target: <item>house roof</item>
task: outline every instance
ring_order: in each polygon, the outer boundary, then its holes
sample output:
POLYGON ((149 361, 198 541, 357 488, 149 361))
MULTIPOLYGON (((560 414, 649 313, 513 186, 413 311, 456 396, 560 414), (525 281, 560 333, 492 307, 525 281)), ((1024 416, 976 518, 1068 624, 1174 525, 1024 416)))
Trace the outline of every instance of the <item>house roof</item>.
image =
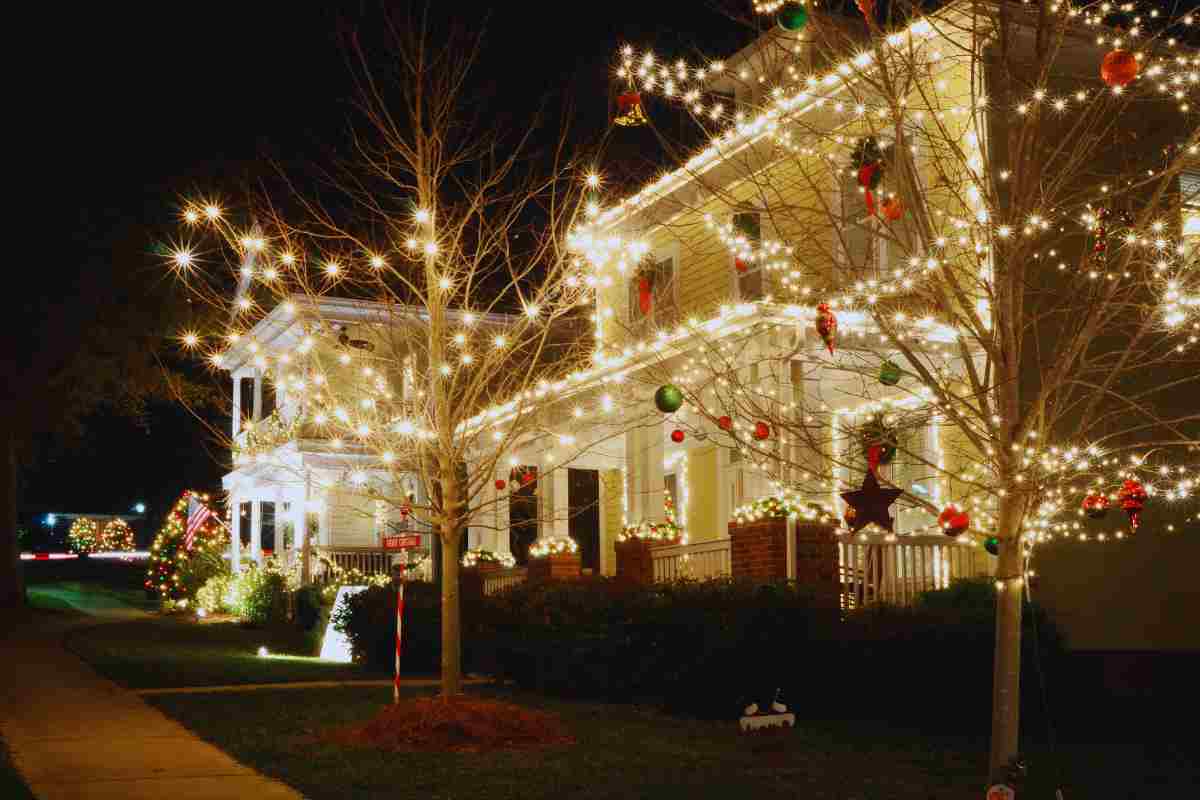
MULTIPOLYGON (((319 320, 323 322, 346 324, 396 324, 399 319, 428 322, 429 314, 425 307, 328 296, 315 298, 293 293, 287 300, 281 301, 223 354, 221 368, 232 373, 244 367, 251 358, 250 342, 269 347, 273 343, 288 344, 288 337, 295 337, 303 321, 319 320)), ((513 317, 504 314, 471 312, 476 321, 498 325, 513 321, 513 317)), ((449 308, 446 313, 450 320, 463 320, 468 312, 449 308)))

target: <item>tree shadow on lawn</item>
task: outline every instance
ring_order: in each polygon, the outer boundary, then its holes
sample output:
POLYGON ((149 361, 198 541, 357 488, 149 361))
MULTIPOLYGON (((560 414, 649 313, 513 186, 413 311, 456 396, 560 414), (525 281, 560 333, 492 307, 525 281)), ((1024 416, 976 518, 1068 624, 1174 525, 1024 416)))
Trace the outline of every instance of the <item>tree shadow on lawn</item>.
MULTIPOLYGON (((478 690, 478 694, 553 712, 561 717, 577 744, 531 751, 477 753, 401 752, 342 746, 327 739, 326 732, 370 719, 390 699, 390 689, 335 689, 282 692, 263 691, 233 696, 159 696, 152 703, 241 760, 288 783, 312 798, 486 797, 491 798, 624 798, 811 797, 914 800, 982 795, 987 749, 984 737, 929 732, 879 722, 799 719, 797 729, 763 739, 738 734, 736 723, 676 719, 642 707, 560 701, 501 689, 478 690)), ((1147 748, 1134 732, 1111 729, 1108 743, 1064 741, 1053 758, 1041 744, 1030 743, 1031 779, 1023 796, 1053 798, 1058 774, 1063 774, 1068 797, 1117 798, 1144 797, 1148 786, 1164 791, 1194 788, 1200 775, 1188 754, 1179 749, 1147 748)))

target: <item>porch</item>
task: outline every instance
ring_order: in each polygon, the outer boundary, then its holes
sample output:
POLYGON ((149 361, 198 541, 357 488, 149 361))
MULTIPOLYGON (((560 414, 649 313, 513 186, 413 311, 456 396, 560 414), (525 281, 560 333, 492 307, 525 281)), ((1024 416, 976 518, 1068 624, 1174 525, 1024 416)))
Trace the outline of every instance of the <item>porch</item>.
MULTIPOLYGON (((853 609, 876 603, 911 605, 922 592, 948 587, 953 580, 992 574, 992 558, 976 543, 936 535, 899 537, 845 535, 837 537, 838 577, 842 608, 853 609)), ((685 579, 702 580, 733 577, 730 538, 695 543, 657 546, 652 549, 654 581, 663 582, 685 579)), ((526 570, 522 567, 488 572, 483 578, 484 593, 489 596, 526 581, 526 570)))

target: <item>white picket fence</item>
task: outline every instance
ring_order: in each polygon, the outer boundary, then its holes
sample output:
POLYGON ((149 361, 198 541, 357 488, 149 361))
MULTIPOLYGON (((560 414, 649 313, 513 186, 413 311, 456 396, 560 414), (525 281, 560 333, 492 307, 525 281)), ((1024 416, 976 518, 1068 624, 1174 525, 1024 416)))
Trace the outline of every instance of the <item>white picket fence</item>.
POLYGON ((657 547, 652 550, 652 561, 655 581, 669 581, 685 578, 701 580, 716 577, 730 576, 731 572, 730 540, 726 538, 712 541, 657 547))

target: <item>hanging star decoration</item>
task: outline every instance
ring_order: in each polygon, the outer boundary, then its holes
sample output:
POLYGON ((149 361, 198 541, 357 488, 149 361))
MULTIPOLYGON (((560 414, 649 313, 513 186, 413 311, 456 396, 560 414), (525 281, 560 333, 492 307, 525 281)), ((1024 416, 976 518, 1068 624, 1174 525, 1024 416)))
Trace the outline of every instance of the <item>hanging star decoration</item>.
POLYGON ((893 532, 894 521, 888 512, 889 507, 902 493, 901 489, 881 488, 874 469, 868 469, 861 488, 857 490, 842 493, 841 497, 848 505, 845 515, 845 522, 852 531, 857 532, 870 523, 874 523, 888 532, 893 532))

